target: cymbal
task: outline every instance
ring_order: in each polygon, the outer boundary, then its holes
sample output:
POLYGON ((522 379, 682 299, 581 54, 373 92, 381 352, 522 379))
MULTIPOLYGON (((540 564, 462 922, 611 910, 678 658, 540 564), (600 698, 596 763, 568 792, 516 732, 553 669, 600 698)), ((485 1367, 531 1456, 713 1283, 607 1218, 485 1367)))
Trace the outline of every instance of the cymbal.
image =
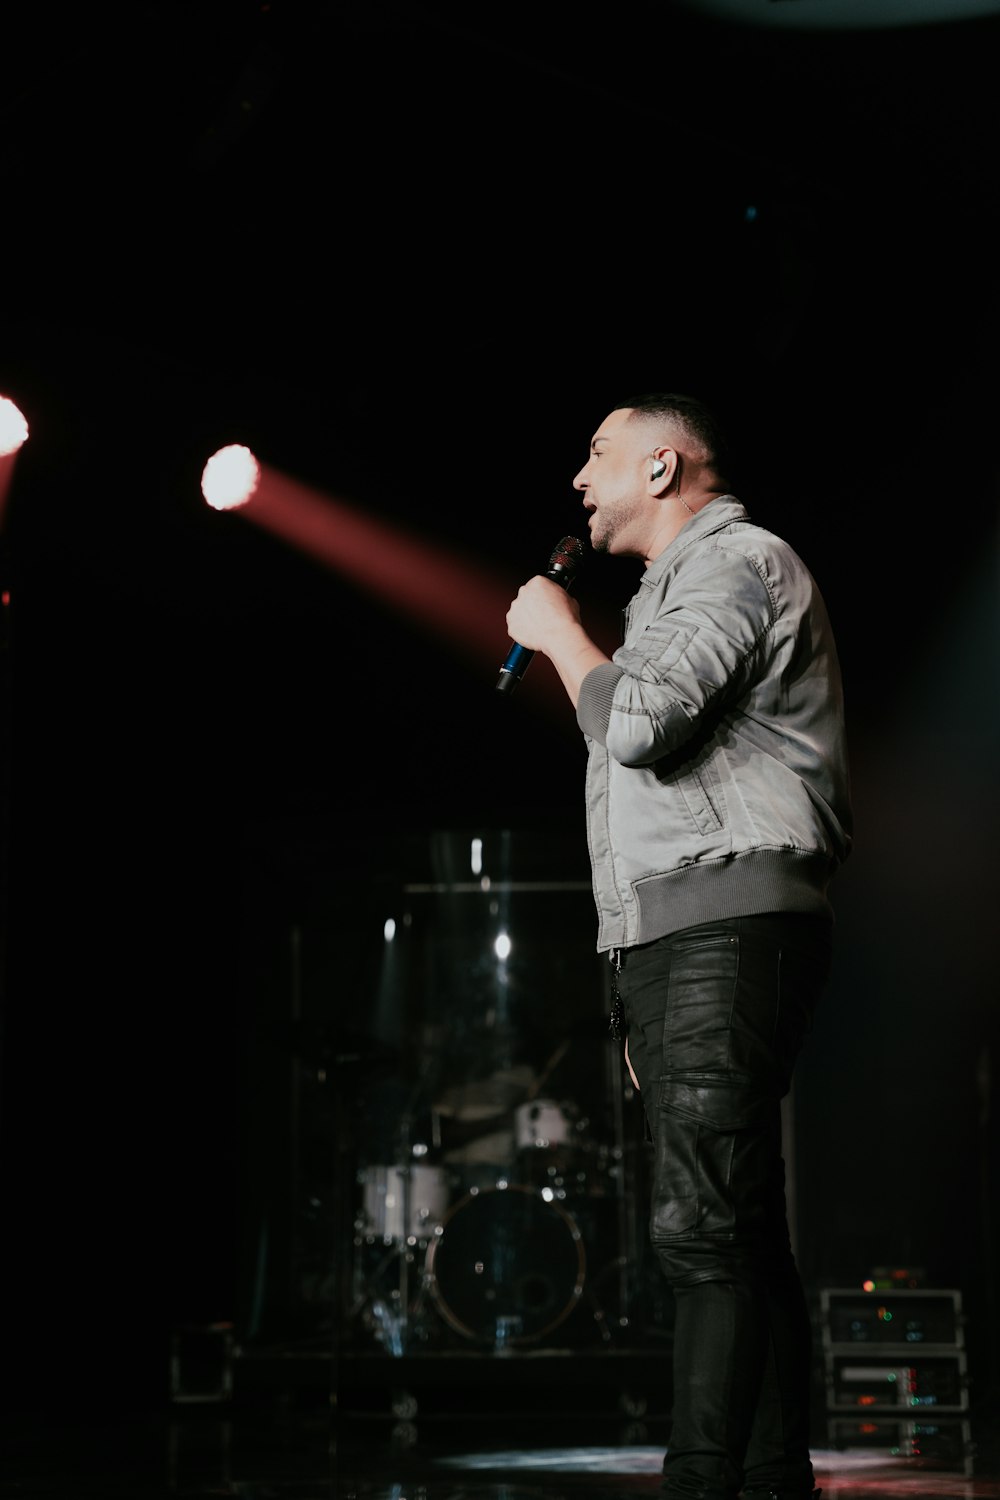
POLYGON ((526 1098, 536 1077, 534 1070, 527 1064, 497 1071, 488 1077, 450 1086, 433 1104, 434 1110, 441 1116, 463 1121, 483 1121, 507 1114, 526 1098))
POLYGON ((503 1134, 510 1137, 512 1142, 515 1123, 515 1112, 511 1110, 484 1117, 468 1119, 442 1118, 440 1130, 442 1149, 446 1152, 474 1141, 482 1139, 484 1135, 494 1135, 503 1134))
POLYGON ((503 1121, 501 1127, 478 1131, 462 1138, 457 1138, 451 1133, 455 1129, 462 1131, 470 1130, 467 1125, 449 1126, 442 1132, 442 1160, 448 1164, 479 1163, 486 1162, 507 1165, 512 1164, 516 1155, 514 1123, 512 1119, 503 1121))

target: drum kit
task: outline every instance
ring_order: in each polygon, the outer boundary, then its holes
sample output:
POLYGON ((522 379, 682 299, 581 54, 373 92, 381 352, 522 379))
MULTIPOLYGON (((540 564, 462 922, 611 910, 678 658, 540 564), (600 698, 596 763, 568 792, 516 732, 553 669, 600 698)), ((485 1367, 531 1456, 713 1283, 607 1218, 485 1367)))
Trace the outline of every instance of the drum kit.
POLYGON ((596 1289, 619 1264, 614 1220, 620 1204, 621 1151, 594 1139, 589 1118, 571 1101, 541 1094, 545 1079, 522 1069, 507 1069, 489 1078, 443 1091, 432 1107, 428 1130, 414 1132, 411 1121, 402 1130, 398 1161, 358 1166, 350 1315, 393 1354, 459 1345, 496 1352, 543 1343, 586 1303, 599 1326, 605 1316, 596 1289))

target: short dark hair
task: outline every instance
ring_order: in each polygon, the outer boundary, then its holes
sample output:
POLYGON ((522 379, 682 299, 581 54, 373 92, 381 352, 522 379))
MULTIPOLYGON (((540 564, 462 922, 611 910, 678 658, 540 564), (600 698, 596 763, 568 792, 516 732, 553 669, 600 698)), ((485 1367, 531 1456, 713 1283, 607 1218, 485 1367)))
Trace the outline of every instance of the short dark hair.
POLYGON ((681 428, 687 437, 702 450, 703 459, 722 481, 730 465, 729 443, 721 424, 715 413, 698 398, 680 393, 655 392, 624 399, 615 403, 614 410, 633 409, 644 417, 661 418, 671 421, 681 428))

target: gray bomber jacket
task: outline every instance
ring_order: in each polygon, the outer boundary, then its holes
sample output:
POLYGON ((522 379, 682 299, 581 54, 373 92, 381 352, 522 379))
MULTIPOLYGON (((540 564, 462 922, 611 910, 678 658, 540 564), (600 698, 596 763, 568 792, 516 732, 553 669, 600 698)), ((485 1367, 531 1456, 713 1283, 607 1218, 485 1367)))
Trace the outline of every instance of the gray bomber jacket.
POLYGON ((852 821, 840 667, 825 604, 806 566, 785 541, 753 523, 737 498, 725 494, 705 506, 648 567, 626 612, 624 641, 610 661, 588 672, 580 691, 576 717, 588 745, 587 792, 588 834, 598 921, 597 952, 642 943, 694 924, 725 917, 781 911, 831 913, 826 888, 851 848, 852 821))

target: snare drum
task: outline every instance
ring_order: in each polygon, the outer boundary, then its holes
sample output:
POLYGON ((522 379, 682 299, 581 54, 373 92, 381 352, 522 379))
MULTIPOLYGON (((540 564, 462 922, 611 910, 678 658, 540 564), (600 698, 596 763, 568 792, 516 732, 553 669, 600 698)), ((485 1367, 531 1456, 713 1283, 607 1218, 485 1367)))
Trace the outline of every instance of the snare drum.
POLYGON ((420 1240, 429 1239, 443 1222, 450 1199, 448 1176, 441 1168, 422 1163, 405 1168, 397 1165, 375 1165, 364 1168, 358 1175, 363 1189, 362 1228, 367 1235, 389 1241, 400 1241, 410 1236, 420 1240))

